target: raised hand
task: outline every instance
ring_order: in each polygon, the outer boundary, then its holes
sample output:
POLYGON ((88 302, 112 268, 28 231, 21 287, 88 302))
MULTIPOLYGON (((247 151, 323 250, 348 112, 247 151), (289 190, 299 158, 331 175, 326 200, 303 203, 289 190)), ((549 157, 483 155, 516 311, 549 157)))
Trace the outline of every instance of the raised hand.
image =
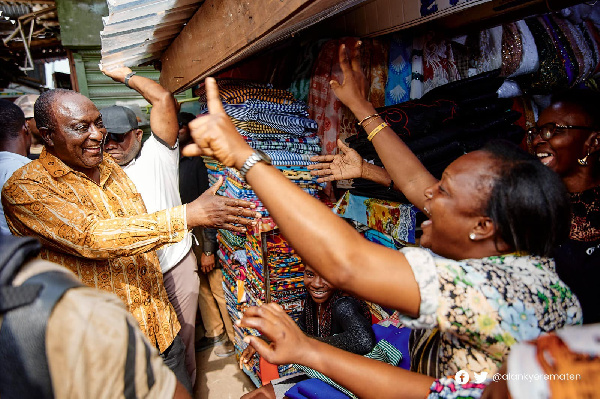
POLYGON ((240 168, 249 155, 253 153, 252 149, 237 131, 223 108, 219 95, 218 87, 214 78, 206 78, 205 83, 206 89, 207 103, 209 114, 197 118, 189 124, 190 131, 194 144, 190 144, 183 148, 182 153, 185 156, 193 156, 202 155, 211 156, 227 166, 240 168))
POLYGON ((330 81, 330 85, 338 99, 344 103, 356 116, 365 112, 369 112, 373 109, 372 105, 367 101, 368 86, 366 78, 362 70, 360 56, 360 47, 362 43, 359 41, 352 47, 350 56, 345 44, 340 45, 338 56, 340 65, 344 78, 342 83, 332 80, 330 81), (370 111, 365 111, 366 107, 370 111))
POLYGON ((217 191, 224 181, 221 176, 216 183, 195 200, 187 205, 186 211, 188 228, 192 228, 198 226, 221 229, 225 229, 242 233, 246 231, 245 226, 257 224, 255 218, 260 218, 260 213, 250 210, 256 207, 252 202, 215 195, 217 191))
POLYGON ((242 318, 237 322, 239 326, 244 327, 254 328, 261 332, 272 343, 268 344, 262 339, 254 336, 246 336, 243 340, 255 348, 259 355, 269 362, 275 364, 302 363, 302 357, 310 351, 311 347, 310 343, 311 339, 304 334, 295 323, 277 303, 270 303, 257 307, 251 307, 246 310, 242 318))
POLYGON ((362 177, 363 165, 364 162, 361 156, 354 150, 344 144, 339 138, 337 144, 341 152, 335 155, 323 155, 311 157, 311 161, 320 163, 309 165, 308 168, 313 176, 324 176, 317 179, 318 182, 323 182, 346 179, 358 178, 362 177))
POLYGON ((101 69, 102 73, 116 81, 122 83, 124 83, 125 78, 127 74, 131 73, 132 71, 129 67, 123 66, 116 66, 118 67, 113 67, 109 69, 104 68, 102 67, 101 69))

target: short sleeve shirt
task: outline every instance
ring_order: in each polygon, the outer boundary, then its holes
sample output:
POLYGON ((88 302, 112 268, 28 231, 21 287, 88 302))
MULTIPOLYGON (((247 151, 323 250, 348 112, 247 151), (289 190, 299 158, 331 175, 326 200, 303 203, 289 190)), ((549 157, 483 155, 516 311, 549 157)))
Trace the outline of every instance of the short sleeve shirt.
POLYGON ((534 339, 541 334, 571 324, 580 324, 582 320, 581 309, 577 298, 555 273, 553 260, 543 257, 507 255, 457 261, 434 257, 423 248, 404 248, 403 252, 412 269, 419 287, 421 296, 420 315, 417 319, 403 317, 402 321, 408 326, 415 329, 433 329, 411 349, 412 370, 438 377, 453 375, 463 368, 473 372, 496 372, 514 343, 534 339), (431 343, 432 339, 438 340, 436 344, 428 347, 436 353, 424 353, 419 346, 431 343), (420 363, 432 360, 438 362, 434 367, 420 363))

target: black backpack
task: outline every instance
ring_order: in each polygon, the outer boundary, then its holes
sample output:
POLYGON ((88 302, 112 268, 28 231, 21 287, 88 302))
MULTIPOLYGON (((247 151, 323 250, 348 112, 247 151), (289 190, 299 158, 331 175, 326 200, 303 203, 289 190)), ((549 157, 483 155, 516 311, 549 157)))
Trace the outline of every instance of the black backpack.
POLYGON ((47 358, 45 341, 47 322, 55 305, 70 288, 84 286, 73 275, 59 271, 44 272, 31 277, 18 287, 13 287, 11 283, 24 264, 39 253, 41 247, 39 242, 34 238, 0 235, 0 314, 3 318, 0 328, 0 398, 5 399, 54 398, 47 358))

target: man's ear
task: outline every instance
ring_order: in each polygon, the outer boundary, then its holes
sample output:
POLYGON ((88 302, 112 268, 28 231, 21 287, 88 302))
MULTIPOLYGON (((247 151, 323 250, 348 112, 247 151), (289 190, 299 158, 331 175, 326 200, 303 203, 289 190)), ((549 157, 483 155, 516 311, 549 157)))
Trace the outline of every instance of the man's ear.
POLYGON ((38 130, 46 146, 53 147, 54 144, 52 138, 52 132, 49 128, 45 127, 39 127, 38 130))
POLYGON ((138 142, 141 142, 143 135, 143 130, 141 129, 136 129, 134 133, 136 138, 138 142))

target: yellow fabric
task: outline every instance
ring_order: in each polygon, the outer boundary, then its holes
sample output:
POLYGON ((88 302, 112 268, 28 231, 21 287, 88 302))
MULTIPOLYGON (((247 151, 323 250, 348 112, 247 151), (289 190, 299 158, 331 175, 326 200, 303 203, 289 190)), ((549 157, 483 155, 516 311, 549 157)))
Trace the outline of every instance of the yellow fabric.
POLYGON ((2 192, 2 201, 9 228, 16 235, 39 237, 43 247, 39 257, 64 266, 75 273, 84 284, 117 294, 121 298, 138 322, 143 333, 163 352, 172 342, 180 328, 176 315, 168 299, 163 283, 161 270, 155 250, 166 244, 181 241, 187 228, 184 206, 148 214, 140 195, 131 181, 114 161, 107 155, 99 166, 100 174, 100 185, 94 182, 81 173, 73 170, 44 149, 38 160, 33 161, 15 172, 5 185, 2 192))

